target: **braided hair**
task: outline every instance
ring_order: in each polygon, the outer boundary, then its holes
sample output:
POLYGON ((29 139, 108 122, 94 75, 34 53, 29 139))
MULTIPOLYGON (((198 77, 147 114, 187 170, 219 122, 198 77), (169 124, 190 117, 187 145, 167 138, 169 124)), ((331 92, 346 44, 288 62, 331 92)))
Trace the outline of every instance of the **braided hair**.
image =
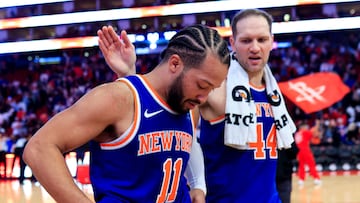
POLYGON ((227 43, 220 35, 216 30, 204 25, 194 25, 185 28, 176 33, 169 42, 167 47, 161 54, 162 62, 167 61, 171 55, 175 54, 179 55, 183 62, 185 67, 198 67, 205 59, 208 54, 212 54, 216 55, 223 64, 230 65, 230 58, 229 51, 227 43))

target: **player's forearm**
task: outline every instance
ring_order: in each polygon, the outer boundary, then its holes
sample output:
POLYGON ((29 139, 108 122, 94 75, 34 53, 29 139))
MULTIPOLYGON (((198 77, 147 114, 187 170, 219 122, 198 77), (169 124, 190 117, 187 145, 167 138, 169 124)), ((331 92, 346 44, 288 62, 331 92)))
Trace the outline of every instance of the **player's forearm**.
POLYGON ((204 191, 203 191, 200 189, 193 189, 190 191, 191 201, 193 203, 205 203, 205 195, 204 191))
POLYGON ((75 183, 69 171, 64 158, 60 151, 54 147, 51 147, 43 145, 38 145, 38 143, 30 142, 28 143, 25 149, 23 158, 29 166, 37 179, 40 183, 47 191, 57 202, 68 203, 76 202, 87 203, 92 202, 79 188, 75 183))
POLYGON ((189 161, 186 169, 185 174, 186 176, 191 189, 198 189, 202 190, 205 195, 207 191, 206 188, 205 177, 204 160, 201 148, 199 144, 196 140, 196 137, 193 142, 192 148, 189 161))
POLYGON ((134 75, 136 74, 136 68, 135 64, 132 65, 128 65, 128 71, 124 73, 125 72, 118 71, 121 69, 119 68, 112 68, 112 70, 116 73, 118 78, 127 77, 125 76, 134 75))
POLYGON ((116 74, 118 78, 126 77, 127 76, 136 74, 136 68, 135 64, 126 64, 126 65, 119 63, 118 65, 116 61, 112 62, 107 61, 107 63, 111 70, 116 74))

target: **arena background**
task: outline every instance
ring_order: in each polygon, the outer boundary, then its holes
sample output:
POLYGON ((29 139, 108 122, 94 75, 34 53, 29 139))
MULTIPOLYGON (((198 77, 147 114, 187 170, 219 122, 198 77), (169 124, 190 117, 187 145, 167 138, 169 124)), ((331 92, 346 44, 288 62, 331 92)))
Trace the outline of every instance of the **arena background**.
MULTIPOLYGON (((108 68, 97 45, 96 31, 104 25, 111 25, 119 31, 125 28, 135 46, 138 57, 137 66, 137 73, 147 73, 157 64, 160 51, 166 46, 168 39, 184 26, 200 23, 217 28, 226 40, 231 35, 230 24, 231 17, 239 10, 246 8, 260 8, 269 12, 274 18, 273 30, 275 41, 269 63, 279 82, 283 82, 317 73, 336 73, 343 83, 350 91, 327 107, 311 113, 307 113, 289 98, 286 98, 292 116, 297 123, 305 119, 311 126, 317 118, 321 121, 324 132, 323 137, 313 139, 312 147, 317 163, 317 169, 324 174, 359 174, 360 166, 360 1, 342 0, 292 0, 278 1, 256 0, 249 1, 231 0, 213 1, 177 0, 144 0, 140 1, 130 0, 41 0, 27 1, 14 0, 0 2, 0 124, 3 136, 7 137, 9 146, 14 145, 7 152, 7 161, 14 164, 14 168, 0 166, 0 175, 5 176, 4 180, 16 180, 19 174, 18 165, 19 159, 13 151, 17 139, 22 136, 31 135, 45 122, 55 114, 70 105, 94 86, 115 79, 115 75, 108 68)), ((84 160, 76 161, 76 153, 81 154, 87 150, 85 146, 67 155, 72 173, 76 175, 77 163, 82 164, 84 160)), ((26 176, 31 177, 31 172, 27 167, 26 176)))

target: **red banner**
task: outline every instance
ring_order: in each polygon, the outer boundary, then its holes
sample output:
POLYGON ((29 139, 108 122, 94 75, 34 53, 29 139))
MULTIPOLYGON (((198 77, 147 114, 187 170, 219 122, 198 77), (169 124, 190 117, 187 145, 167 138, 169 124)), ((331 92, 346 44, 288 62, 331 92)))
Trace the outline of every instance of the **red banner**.
POLYGON ((336 74, 332 72, 320 72, 318 73, 311 74, 287 81, 288 82, 280 82, 279 86, 283 94, 296 105, 300 108, 306 113, 311 113, 319 111, 328 107, 341 100, 351 89, 343 83, 340 77, 336 74))

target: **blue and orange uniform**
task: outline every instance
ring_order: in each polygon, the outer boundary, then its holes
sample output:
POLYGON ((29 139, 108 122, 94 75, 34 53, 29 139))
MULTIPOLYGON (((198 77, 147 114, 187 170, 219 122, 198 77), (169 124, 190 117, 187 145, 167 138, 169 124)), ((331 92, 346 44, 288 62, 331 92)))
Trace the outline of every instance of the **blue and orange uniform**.
POLYGON ((90 146, 91 151, 90 162, 90 175, 94 193, 95 201, 103 203, 108 202, 114 203, 125 202, 136 202, 141 203, 150 202, 155 203, 172 202, 185 203, 190 202, 189 190, 184 176, 184 172, 188 161, 193 139, 194 131, 194 126, 193 119, 190 113, 184 114, 178 114, 172 111, 169 107, 157 94, 151 87, 144 77, 138 75, 119 79, 119 82, 123 82, 131 88, 135 98, 135 109, 134 120, 132 124, 125 133, 112 142, 104 143, 92 142, 90 146))
MULTIPOLYGON (((271 106, 268 101, 266 92, 264 87, 256 88, 251 86, 251 94, 256 106, 257 128, 257 142, 249 143, 248 149, 240 150, 224 145, 224 136, 225 116, 223 116, 211 121, 201 120, 199 141, 204 154, 205 166, 205 175, 207 187, 207 197, 206 201, 209 203, 240 203, 255 202, 268 203, 277 203, 281 202, 277 193, 275 180, 277 163, 276 138, 274 119, 271 110, 271 106)), ((238 132, 240 137, 242 132, 238 132)))

